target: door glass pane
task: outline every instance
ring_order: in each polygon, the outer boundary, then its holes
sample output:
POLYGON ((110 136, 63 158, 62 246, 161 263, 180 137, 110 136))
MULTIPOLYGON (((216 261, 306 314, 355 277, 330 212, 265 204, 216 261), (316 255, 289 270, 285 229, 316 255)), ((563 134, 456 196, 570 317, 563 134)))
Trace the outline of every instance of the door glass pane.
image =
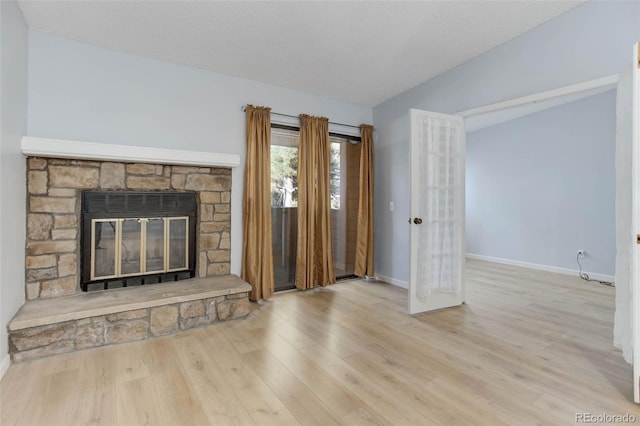
POLYGON ((94 277, 106 277, 116 275, 115 263, 116 245, 116 221, 92 221, 93 229, 93 245, 95 254, 93 259, 94 263, 94 277))
POLYGON ((187 244, 188 238, 187 234, 188 226, 188 218, 173 218, 169 220, 169 269, 183 269, 187 268, 187 244))
POLYGON ((332 245, 335 268, 335 274, 337 278, 354 275, 355 270, 355 256, 357 236, 357 222, 359 191, 360 149, 361 145, 343 137, 331 137, 331 156, 330 167, 331 207, 332 245))
POLYGON ((136 219, 125 219, 122 223, 121 256, 121 274, 131 274, 140 273, 141 269, 140 259, 141 255, 140 243, 141 239, 141 223, 136 219))
POLYGON ((295 288, 295 263, 297 244, 297 176, 299 131, 272 129, 271 148, 271 196, 272 218, 272 244, 274 267, 275 289, 280 290, 295 288))
POLYGON ((159 272, 164 271, 164 234, 165 230, 164 219, 149 219, 146 225, 146 273, 158 271, 159 272))

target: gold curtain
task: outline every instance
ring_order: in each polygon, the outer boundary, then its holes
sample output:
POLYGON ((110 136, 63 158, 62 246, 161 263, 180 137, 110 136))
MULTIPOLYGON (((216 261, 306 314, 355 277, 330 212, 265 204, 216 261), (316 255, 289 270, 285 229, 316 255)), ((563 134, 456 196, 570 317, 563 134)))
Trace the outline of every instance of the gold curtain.
POLYGON ((324 286, 335 282, 335 276, 331 237, 330 170, 330 146, 328 126, 328 119, 323 117, 313 117, 303 114, 300 117, 300 135, 298 169, 298 232, 296 266, 296 287, 301 290, 312 288, 317 285, 324 286))
POLYGON ((271 135, 270 108, 248 105, 246 109, 246 126, 247 148, 244 181, 243 208, 243 247, 242 278, 253 287, 249 297, 255 301, 268 298, 274 291, 274 277, 272 247, 271 205, 270 172, 271 166, 270 155, 271 135))
POLYGON ((359 199, 357 223, 357 235, 355 269, 355 275, 360 276, 374 276, 373 216, 373 174, 373 126, 363 124, 360 127, 361 135, 360 173, 359 178, 359 199))

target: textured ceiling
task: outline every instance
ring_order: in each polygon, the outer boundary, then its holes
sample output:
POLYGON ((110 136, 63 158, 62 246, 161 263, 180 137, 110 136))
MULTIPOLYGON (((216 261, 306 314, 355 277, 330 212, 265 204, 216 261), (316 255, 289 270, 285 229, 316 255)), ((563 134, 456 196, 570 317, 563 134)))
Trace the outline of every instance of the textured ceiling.
POLYGON ((19 3, 28 24, 31 28, 72 39, 125 52, 205 69, 369 106, 374 106, 486 51, 566 11, 580 3, 564 1, 523 1, 507 2, 485 1, 394 2, 280 2, 160 1, 34 1, 24 0, 19 3))

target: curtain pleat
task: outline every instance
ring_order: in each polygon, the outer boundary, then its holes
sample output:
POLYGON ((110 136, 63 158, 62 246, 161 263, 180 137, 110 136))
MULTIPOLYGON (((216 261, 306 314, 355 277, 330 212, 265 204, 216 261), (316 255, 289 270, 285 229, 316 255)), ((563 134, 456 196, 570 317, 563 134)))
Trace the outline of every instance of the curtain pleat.
POLYGON ((253 287, 249 297, 254 301, 268 298, 274 291, 274 277, 272 247, 271 203, 270 173, 271 167, 270 153, 271 143, 271 133, 270 108, 248 105, 246 111, 246 125, 247 151, 244 180, 243 209, 243 247, 242 278, 253 287))
POLYGON ((298 169, 298 234, 296 264, 296 287, 302 290, 325 285, 335 282, 335 276, 331 237, 330 170, 330 146, 328 126, 328 118, 314 117, 302 114, 300 118, 300 135, 298 169))
POLYGON ((359 198, 357 222, 356 259, 355 260, 355 275, 363 277, 368 276, 372 277, 374 274, 374 254, 373 231, 373 180, 374 176, 373 169, 373 126, 364 124, 360 126, 361 134, 360 170, 359 179, 359 198))

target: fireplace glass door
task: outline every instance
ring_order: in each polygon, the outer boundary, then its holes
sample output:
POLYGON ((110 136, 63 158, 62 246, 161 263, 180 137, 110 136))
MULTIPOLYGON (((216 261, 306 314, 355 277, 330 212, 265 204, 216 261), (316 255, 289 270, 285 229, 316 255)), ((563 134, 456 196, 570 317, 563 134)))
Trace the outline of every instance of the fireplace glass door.
POLYGON ((97 219, 91 220, 91 280, 105 279, 179 271, 189 269, 189 216, 182 217, 97 219))

